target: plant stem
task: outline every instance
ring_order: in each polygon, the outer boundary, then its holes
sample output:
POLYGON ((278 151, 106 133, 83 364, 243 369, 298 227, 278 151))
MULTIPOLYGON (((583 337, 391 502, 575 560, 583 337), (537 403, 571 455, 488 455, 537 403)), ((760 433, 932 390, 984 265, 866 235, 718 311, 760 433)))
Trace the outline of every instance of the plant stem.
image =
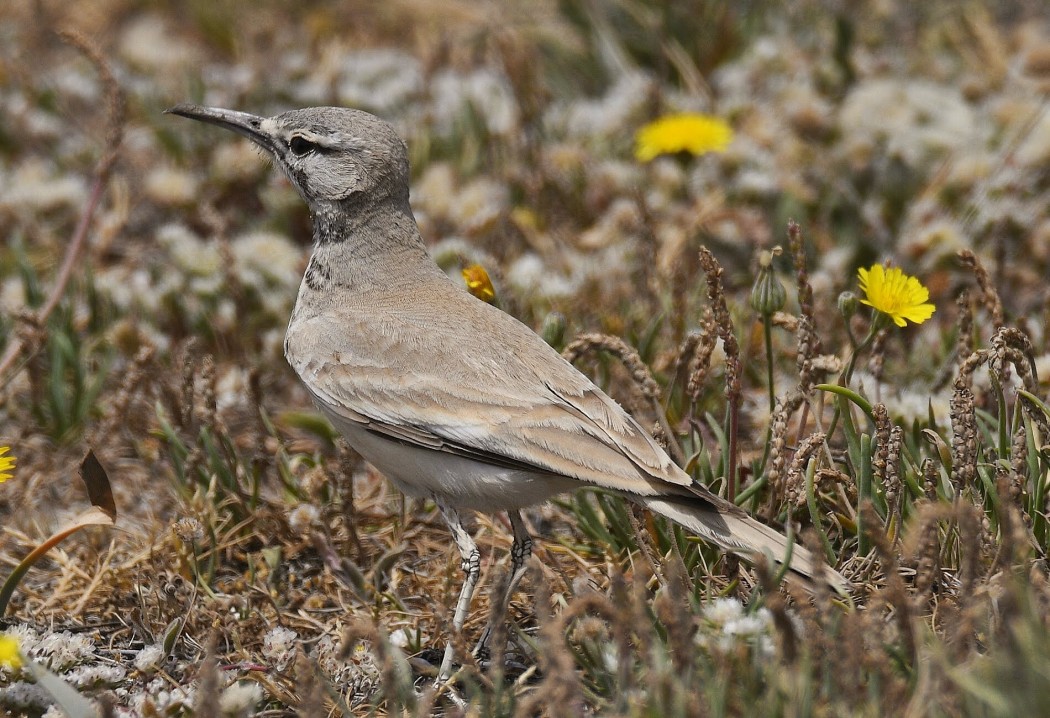
MULTIPOLYGON (((840 375, 838 385, 848 387, 852 377, 859 355, 871 345, 879 331, 884 327, 887 317, 883 313, 875 311, 868 334, 859 345, 855 345, 847 362, 847 366, 840 375)), ((837 402, 827 433, 830 438, 836 428, 840 413, 841 404, 837 402)), ((850 332, 851 343, 853 338, 850 332)))
POLYGON ((737 461, 739 412, 740 398, 739 393, 735 393, 730 399, 729 413, 729 450, 727 475, 728 479, 727 498, 729 502, 734 503, 737 485, 737 461))
POLYGON ((769 316, 763 315, 763 320, 767 365, 767 379, 769 398, 770 424, 767 428, 762 458, 755 475, 762 476, 768 460, 772 435, 772 417, 776 409, 776 405, 771 327, 771 320, 769 316))
POLYGON ((769 408, 771 415, 774 411, 776 401, 774 379, 774 363, 772 342, 771 319, 769 315, 763 315, 763 322, 765 345, 767 364, 767 381, 769 400, 769 408))

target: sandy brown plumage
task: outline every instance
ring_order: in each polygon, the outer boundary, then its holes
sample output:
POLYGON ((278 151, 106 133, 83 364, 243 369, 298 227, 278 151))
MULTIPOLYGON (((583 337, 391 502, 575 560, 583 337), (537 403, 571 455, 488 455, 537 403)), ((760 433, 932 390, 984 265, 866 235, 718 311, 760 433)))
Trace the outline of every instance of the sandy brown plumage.
MULTIPOLYGON (((446 276, 429 257, 409 206, 407 152, 390 126, 367 113, 340 108, 309 108, 267 118, 212 108, 178 106, 173 113, 223 126, 247 136, 271 154, 311 208, 316 244, 287 330, 286 356, 322 410, 357 450, 406 493, 431 497, 441 507, 461 551, 467 576, 453 624, 461 627, 477 577, 478 550, 461 524, 458 509, 508 510, 515 536, 511 588, 520 575, 531 543, 517 510, 585 485, 613 490, 680 524, 709 541, 750 558, 766 552, 776 561, 785 558, 789 539, 693 481, 632 417, 521 322, 470 295, 446 276)), ((803 578, 814 575, 814 558, 800 546, 792 547, 791 570, 803 578)), ((846 586, 840 575, 828 570, 823 576, 838 591, 846 586)), ((448 650, 440 672, 448 674, 452 654, 448 650)))

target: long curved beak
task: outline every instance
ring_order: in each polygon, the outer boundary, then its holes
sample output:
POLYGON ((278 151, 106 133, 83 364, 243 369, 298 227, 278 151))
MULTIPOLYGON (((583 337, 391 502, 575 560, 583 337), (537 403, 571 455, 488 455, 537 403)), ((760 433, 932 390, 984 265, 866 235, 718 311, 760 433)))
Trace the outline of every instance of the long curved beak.
POLYGON ((165 114, 172 114, 219 126, 237 133, 248 138, 266 150, 276 153, 277 147, 273 136, 267 133, 263 128, 265 118, 247 113, 219 108, 208 107, 182 103, 165 110, 165 114))

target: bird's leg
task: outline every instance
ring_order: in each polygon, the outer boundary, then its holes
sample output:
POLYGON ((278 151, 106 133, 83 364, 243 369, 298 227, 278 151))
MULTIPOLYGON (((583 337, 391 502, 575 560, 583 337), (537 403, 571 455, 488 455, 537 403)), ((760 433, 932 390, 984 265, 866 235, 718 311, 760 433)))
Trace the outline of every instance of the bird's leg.
POLYGON ((443 683, 450 677, 454 652, 453 647, 453 636, 460 631, 468 614, 472 595, 480 576, 480 554, 475 542, 464 527, 459 512, 441 500, 437 500, 437 504, 451 532, 461 556, 464 581, 457 603, 452 624, 453 635, 449 640, 438 673, 438 683, 443 683))
POLYGON ((494 630, 493 620, 505 620, 508 611, 511 598, 517 586, 520 582, 526 570, 526 564, 532 553, 533 541, 526 528, 519 511, 508 511, 508 517, 510 521, 513 533, 513 541, 510 552, 511 564, 511 570, 510 577, 500 598, 499 609, 493 611, 490 620, 474 650, 475 658, 484 659, 488 657, 489 649, 488 645, 494 630))

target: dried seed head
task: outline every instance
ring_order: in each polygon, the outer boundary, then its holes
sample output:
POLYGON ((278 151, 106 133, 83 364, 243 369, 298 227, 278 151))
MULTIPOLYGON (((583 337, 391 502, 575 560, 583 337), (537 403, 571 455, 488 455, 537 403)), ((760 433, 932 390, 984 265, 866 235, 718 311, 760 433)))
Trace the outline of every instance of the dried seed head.
POLYGON ((184 517, 173 524, 172 529, 178 539, 185 544, 195 544, 203 540, 205 534, 203 526, 200 521, 192 517, 184 517))
POLYGON ((774 326, 777 326, 793 333, 797 331, 799 322, 798 318, 791 314, 780 311, 782 312, 775 312, 771 319, 774 326))
POLYGON ((784 470, 787 460, 786 442, 788 427, 788 419, 791 415, 804 401, 804 396, 797 390, 784 399, 778 399, 771 420, 771 435, 770 462, 767 474, 769 484, 771 488, 767 514, 772 515, 778 513, 783 503, 787 499, 786 478, 784 470))
POLYGON ((199 401, 194 404, 194 417, 202 426, 218 420, 217 409, 216 370, 214 357, 207 353, 201 362, 199 372, 200 394, 199 401))
POLYGON ((1026 389, 1031 392, 1037 390, 1035 374, 1035 363, 1033 351, 1030 339, 1025 333, 1016 328, 1002 327, 996 332, 991 341, 992 356, 989 362, 990 368, 1004 385, 1008 382, 1010 365, 1016 369, 1026 389))
POLYGON ((741 371, 739 359, 739 348, 730 314, 727 306, 721 278, 724 271, 711 252, 705 247, 700 248, 700 264, 707 278, 708 291, 707 292, 719 338, 721 338, 726 359, 726 395, 730 400, 739 395, 741 386, 741 371))
POLYGON ((892 522, 899 527, 901 516, 902 482, 899 474, 903 432, 903 428, 899 426, 893 426, 890 434, 886 460, 885 474, 884 478, 885 496, 888 508, 887 517, 887 524, 892 522))
POLYGON ((963 265, 971 269, 982 293, 981 301, 992 320, 993 326, 997 329, 1004 326, 1004 314, 1002 302, 991 280, 987 270, 971 249, 964 249, 959 251, 958 255, 963 265))
POLYGON ((918 609, 929 602, 933 588, 938 583, 940 568, 940 553, 939 530, 940 523, 946 516, 947 509, 945 505, 927 501, 918 505, 914 518, 909 522, 910 528, 901 548, 902 554, 912 556, 915 569, 915 590, 913 603, 918 609))
POLYGON ((973 393, 961 379, 957 379, 950 405, 950 416, 953 433, 951 445, 952 453, 952 469, 951 478, 957 494, 961 494, 973 481, 976 476, 976 469, 978 457, 976 417, 973 393))
POLYGON ((779 591, 773 573, 765 556, 760 556, 756 564, 756 570, 765 595, 765 607, 770 611, 777 634, 779 646, 785 661, 790 664, 795 661, 798 651, 798 637, 793 623, 787 611, 787 603, 784 594, 779 591))
POLYGON ((1027 433, 1023 423, 1018 427, 1013 436, 1013 440, 1011 446, 1011 467, 1022 487, 1027 471, 1027 433))
POLYGON ((961 364, 976 348, 973 335, 973 311, 968 290, 963 289, 956 299, 958 314, 958 322, 956 344, 956 359, 961 364))
POLYGON ((900 495, 900 480, 897 471, 897 463, 899 459, 900 443, 902 433, 900 427, 892 426, 886 405, 879 403, 872 408, 875 421, 876 449, 872 462, 873 473, 876 484, 882 487, 888 507, 885 526, 889 527, 897 515, 897 501, 900 495))
POLYGON ((796 360, 799 376, 799 390, 805 395, 809 396, 815 383, 814 358, 818 353, 820 341, 813 331, 812 318, 808 315, 804 314, 799 317, 797 336, 797 349, 796 360))
POLYGON ((638 352, 618 337, 596 333, 586 333, 580 335, 562 350, 562 356, 571 363, 586 354, 604 351, 618 358, 624 366, 638 387, 647 398, 658 400, 661 392, 648 367, 642 360, 638 352))
POLYGON ((810 327, 814 334, 811 349, 813 354, 821 353, 822 348, 819 337, 815 333, 816 325, 813 308, 813 291, 809 281, 800 226, 792 219, 788 224, 788 243, 795 269, 798 288, 798 297, 801 316, 808 318, 810 327))
POLYGON ((800 443, 791 462, 786 481, 786 489, 788 501, 797 508, 804 506, 807 500, 804 474, 809 461, 822 445, 827 435, 821 432, 816 432, 809 436, 800 443))
POLYGON ((701 330, 690 362, 689 373, 686 390, 691 402, 695 406, 706 383, 706 379, 710 368, 710 361, 717 342, 717 332, 714 325, 714 320, 708 308, 701 323, 701 330))
POLYGON ((841 358, 835 355, 827 354, 822 354, 813 357, 810 363, 810 366, 814 372, 818 372, 824 374, 837 374, 841 372, 843 368, 843 362, 841 358))
POLYGON ((923 485, 924 493, 928 501, 937 501, 938 497, 938 493, 939 475, 936 463, 931 458, 927 457, 923 461, 921 466, 924 484, 923 485))

